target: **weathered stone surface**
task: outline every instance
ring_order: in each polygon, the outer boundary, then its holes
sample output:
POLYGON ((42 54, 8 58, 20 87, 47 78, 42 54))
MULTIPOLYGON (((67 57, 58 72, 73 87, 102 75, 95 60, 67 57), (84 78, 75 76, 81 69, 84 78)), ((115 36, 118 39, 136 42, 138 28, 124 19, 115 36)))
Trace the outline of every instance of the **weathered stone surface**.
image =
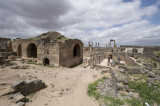
POLYGON ((117 97, 117 93, 116 84, 111 80, 113 79, 105 79, 103 83, 99 82, 97 88, 100 93, 100 94, 105 95, 107 95, 113 97, 117 97))
POLYGON ((15 103, 22 102, 26 101, 25 100, 25 97, 19 92, 14 94, 13 93, 13 98, 15 103))
POLYGON ((117 83, 116 85, 116 89, 119 90, 123 90, 123 88, 124 88, 122 84, 117 83))
POLYGON ((23 102, 19 102, 14 106, 25 106, 25 103, 23 102))
POLYGON ((102 69, 101 74, 104 74, 110 71, 107 70, 103 70, 102 69))
POLYGON ((12 68, 10 69, 19 69, 19 66, 15 65, 10 67, 12 68))
POLYGON ((26 66, 22 66, 19 68, 24 69, 28 69, 30 68, 26 66))
POLYGON ((130 89, 128 85, 125 85, 125 90, 128 92, 130 92, 130 89))
POLYGON ((23 59, 35 58, 30 61, 30 63, 34 63, 46 65, 58 66, 71 67, 81 64, 83 61, 83 42, 77 39, 71 39, 67 38, 61 34, 57 32, 53 31, 50 31, 29 39, 16 39, 12 41, 12 48, 13 52, 16 52, 18 57, 20 57, 23 59))
POLYGON ((12 87, 15 91, 16 92, 20 92, 24 95, 27 95, 31 93, 35 92, 44 88, 45 88, 45 84, 41 81, 43 80, 33 80, 35 81, 29 80, 25 80, 27 81, 23 81, 17 82, 13 84, 12 83, 12 87))
POLYGON ((125 78, 123 81, 124 84, 128 84, 130 82, 125 78))
POLYGON ((148 75, 149 78, 155 78, 155 74, 151 72, 149 72, 148 75))
POLYGON ((0 82, 0 85, 5 86, 7 84, 4 82, 0 82))

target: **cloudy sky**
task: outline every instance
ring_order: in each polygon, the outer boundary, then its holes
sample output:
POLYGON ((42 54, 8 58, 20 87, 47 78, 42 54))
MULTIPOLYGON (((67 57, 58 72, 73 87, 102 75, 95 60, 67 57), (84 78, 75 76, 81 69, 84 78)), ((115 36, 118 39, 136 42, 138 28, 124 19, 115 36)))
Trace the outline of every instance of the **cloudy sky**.
POLYGON ((0 0, 0 37, 5 37, 18 38, 16 37, 27 38, 36 36, 44 32, 51 31, 57 31, 68 37, 72 38, 76 38, 82 40, 86 44, 90 41, 95 42, 99 42, 102 47, 109 43, 109 39, 115 39, 118 45, 127 45, 125 44, 134 45, 160 45, 160 0, 0 0))

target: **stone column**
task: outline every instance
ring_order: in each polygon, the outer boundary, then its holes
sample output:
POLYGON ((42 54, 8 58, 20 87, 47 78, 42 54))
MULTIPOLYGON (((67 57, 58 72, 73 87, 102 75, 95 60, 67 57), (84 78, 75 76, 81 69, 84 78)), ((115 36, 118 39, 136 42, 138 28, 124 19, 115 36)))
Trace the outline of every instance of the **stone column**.
POLYGON ((93 46, 93 41, 92 43, 92 48, 93 46))
POLYGON ((92 55, 90 55, 90 68, 92 68, 92 55))
POLYGON ((111 48, 111 41, 110 39, 109 47, 111 48))
POLYGON ((97 47, 97 43, 96 42, 95 47, 97 47))

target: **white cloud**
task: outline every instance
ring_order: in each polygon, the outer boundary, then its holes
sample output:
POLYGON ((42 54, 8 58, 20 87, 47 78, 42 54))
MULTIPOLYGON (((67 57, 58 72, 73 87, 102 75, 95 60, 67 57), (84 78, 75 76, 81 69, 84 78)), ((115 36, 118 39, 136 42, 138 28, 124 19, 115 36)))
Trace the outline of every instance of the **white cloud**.
POLYGON ((149 22, 150 18, 159 11, 158 7, 160 2, 157 2, 157 4, 146 7, 141 7, 141 0, 133 0, 133 2, 123 2, 123 0, 67 0, 69 1, 63 0, 44 0, 46 1, 40 0, 41 1, 34 0, 30 0, 30 2, 26 1, 14 0, 12 2, 14 5, 8 2, 11 0, 7 0, 3 1, 0 1, 2 5, 0 5, 0 30, 2 36, 19 37, 21 36, 26 38, 49 30, 55 30, 60 32, 68 37, 74 38, 78 38, 85 42, 92 41, 97 42, 101 42, 101 45, 106 45, 104 44, 112 38, 116 39, 119 44, 146 44, 150 38, 150 46, 155 44, 153 37, 159 39, 160 31, 160 25, 156 26, 149 22))

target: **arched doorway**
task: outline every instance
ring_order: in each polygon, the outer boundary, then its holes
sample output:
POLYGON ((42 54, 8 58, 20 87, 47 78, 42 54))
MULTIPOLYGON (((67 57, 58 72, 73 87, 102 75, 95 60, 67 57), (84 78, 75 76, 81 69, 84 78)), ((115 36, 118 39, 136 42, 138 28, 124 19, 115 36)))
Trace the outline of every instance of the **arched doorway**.
POLYGON ((80 47, 77 43, 74 47, 73 52, 73 57, 80 57, 80 47))
POLYGON ((20 43, 18 46, 18 51, 17 49, 18 53, 17 51, 17 56, 20 57, 22 56, 22 48, 20 43))
POLYGON ((37 47, 34 43, 30 43, 27 48, 27 57, 36 58, 37 58, 37 47))
POLYGON ((44 66, 49 65, 50 65, 50 62, 48 58, 44 58, 43 60, 43 64, 44 66))

